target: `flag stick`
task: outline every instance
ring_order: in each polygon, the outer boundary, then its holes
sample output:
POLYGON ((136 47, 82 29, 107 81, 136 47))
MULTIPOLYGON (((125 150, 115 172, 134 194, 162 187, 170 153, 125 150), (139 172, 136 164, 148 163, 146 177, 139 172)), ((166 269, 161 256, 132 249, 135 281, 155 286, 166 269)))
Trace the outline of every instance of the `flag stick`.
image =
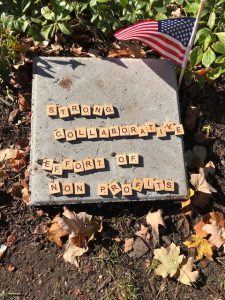
POLYGON ((178 84, 179 88, 181 88, 180 87, 184 74, 188 59, 189 55, 190 52, 193 45, 196 34, 198 27, 199 22, 202 10, 204 6, 206 0, 201 0, 200 6, 197 14, 193 29, 188 45, 186 50, 184 58, 182 63, 182 67, 180 75, 178 84))

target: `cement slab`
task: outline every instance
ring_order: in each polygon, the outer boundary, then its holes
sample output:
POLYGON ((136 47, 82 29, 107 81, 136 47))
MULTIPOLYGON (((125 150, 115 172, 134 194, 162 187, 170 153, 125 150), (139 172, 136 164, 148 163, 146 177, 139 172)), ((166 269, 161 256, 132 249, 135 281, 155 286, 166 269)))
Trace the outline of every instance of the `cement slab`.
POLYGON ((31 167, 30 188, 32 205, 49 205, 77 203, 91 203, 142 200, 154 200, 183 199, 187 194, 187 183, 185 169, 182 138, 172 135, 167 139, 160 139, 155 136, 148 139, 135 138, 108 140, 88 140, 78 143, 60 142, 54 139, 53 132, 55 128, 97 127, 130 124, 139 124, 149 121, 154 121, 158 124, 168 121, 180 122, 177 92, 176 73, 173 64, 166 60, 143 59, 131 59, 127 58, 117 59, 39 57, 34 63, 33 82, 31 154, 31 167), (48 183, 53 181, 52 176, 41 168, 41 161, 46 158, 51 158, 58 162, 66 158, 71 158, 75 160, 84 159, 88 157, 106 157, 110 167, 107 171, 81 175, 73 173, 68 173, 57 179, 62 182, 69 181, 77 182, 84 181, 88 187, 88 191, 85 197, 48 195, 48 183), (172 179, 177 183, 175 193, 158 193, 150 190, 144 193, 137 193, 132 199, 112 197, 101 198, 97 193, 97 184, 110 182, 116 180, 122 183, 126 181, 130 182, 135 177, 139 178, 148 177, 167 179, 172 179), (68 105, 75 102, 92 105, 99 104, 112 103, 118 110, 118 118, 74 118, 66 120, 56 118, 50 119, 46 113, 46 104, 68 105), (143 158, 143 167, 122 168, 116 165, 113 153, 132 153, 137 151, 143 158))

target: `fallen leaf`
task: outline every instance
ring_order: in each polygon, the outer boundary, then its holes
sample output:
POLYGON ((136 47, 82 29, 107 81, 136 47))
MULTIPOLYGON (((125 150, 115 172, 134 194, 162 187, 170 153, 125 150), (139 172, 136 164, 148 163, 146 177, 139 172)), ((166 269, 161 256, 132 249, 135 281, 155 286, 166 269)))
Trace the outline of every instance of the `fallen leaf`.
POLYGON ((16 183, 14 183, 12 187, 10 193, 11 191, 12 196, 15 197, 21 198, 22 196, 22 192, 23 186, 18 182, 16 183))
MULTIPOLYGON (((199 170, 199 174, 191 174, 191 176, 190 183, 192 184, 196 191, 202 192, 204 193, 211 194, 212 192, 216 192, 216 191, 206 180, 206 176, 204 168, 200 168, 199 170)), ((208 171, 207 169, 206 173, 208 171)))
POLYGON ((17 154, 18 150, 9 148, 5 148, 7 149, 1 149, 0 152, 0 162, 7 161, 7 160, 15 158, 17 154))
POLYGON ((205 176, 207 176, 209 174, 213 175, 215 172, 215 166, 213 162, 211 161, 210 161, 205 165, 204 170, 205 176))
POLYGON ((28 204, 30 203, 30 199, 29 188, 27 183, 26 180, 22 179, 20 182, 20 183, 23 187, 22 192, 22 198, 25 203, 28 204))
POLYGON ((12 167, 14 172, 20 172, 22 168, 25 168, 27 164, 27 161, 24 155, 24 152, 22 151, 17 151, 17 153, 15 157, 11 159, 10 160, 11 167, 12 167))
POLYGON ((201 260, 203 257, 204 256, 211 260, 212 260, 213 251, 212 250, 212 244, 209 243, 209 241, 203 238, 196 235, 192 235, 192 237, 191 241, 185 241, 183 244, 189 248, 195 248, 197 253, 196 258, 196 260, 201 260))
POLYGON ((59 218, 59 216, 56 216, 52 221, 50 226, 47 231, 47 237, 49 241, 54 242, 60 247, 62 247, 62 242, 61 238, 69 234, 69 232, 65 229, 60 226, 58 222, 59 218))
POLYGON ((222 227, 213 220, 212 219, 212 224, 208 224, 204 225, 202 229, 208 234, 212 234, 211 235, 209 239, 209 243, 210 242, 218 248, 220 248, 225 242, 225 228, 222 227))
POLYGON ((193 261, 194 261, 193 257, 189 257, 186 264, 183 265, 180 269, 180 274, 177 280, 182 283, 186 285, 191 285, 191 283, 196 282, 197 278, 198 280, 199 275, 198 271, 192 271, 194 263, 193 265, 193 261))
POLYGON ((149 231, 148 227, 145 226, 141 224, 141 229, 139 231, 135 232, 135 236, 136 235, 140 237, 146 241, 149 241, 150 237, 149 231))
POLYGON ((155 269, 155 273, 158 275, 162 276, 164 278, 168 276, 169 274, 171 278, 177 271, 179 267, 179 266, 183 260, 184 255, 180 255, 180 247, 175 245, 173 242, 168 248, 161 247, 160 249, 155 249, 154 252, 154 259, 155 259, 162 263, 155 269))
POLYGON ((19 109, 15 109, 11 111, 9 115, 8 120, 9 123, 13 123, 17 116, 19 112, 19 109))
POLYGON ((196 235, 199 236, 203 238, 207 236, 208 235, 204 229, 203 231, 203 226, 207 225, 206 224, 203 220, 200 220, 194 227, 196 235))
POLYGON ((147 224, 151 225, 152 229, 158 234, 159 234, 159 231, 158 226, 161 225, 165 227, 165 223, 163 218, 162 215, 163 211, 160 209, 156 210, 158 211, 152 213, 150 212, 147 214, 146 219, 147 224))
POLYGON ((7 245, 3 244, 0 244, 0 260, 2 258, 7 249, 7 245))
POLYGON ((142 58, 146 57, 146 53, 143 49, 141 45, 137 42, 133 42, 133 43, 129 45, 125 44, 121 44, 119 47, 119 48, 112 50, 109 52, 108 57, 112 58, 129 57, 142 58))
POLYGON ((209 214, 210 218, 209 220, 210 222, 214 221, 223 227, 225 227, 225 223, 224 214, 221 212, 210 212, 209 214))
POLYGON ((16 240, 16 239, 15 235, 9 235, 7 238, 6 244, 8 248, 11 248, 14 244, 16 240))
POLYGON ((19 111, 23 112, 29 110, 30 108, 30 104, 24 95, 20 94, 19 93, 18 98, 19 111))
POLYGON ((77 263, 76 257, 82 256, 84 253, 88 251, 88 249, 87 247, 83 248, 78 247, 68 242, 66 245, 65 251, 64 252, 63 257, 65 261, 75 265, 77 266, 78 262, 77 263))
POLYGON ((126 253, 132 250, 133 246, 134 240, 133 238, 127 239, 126 237, 124 247, 124 252, 126 253))
POLYGON ((34 232, 34 234, 43 235, 43 234, 47 234, 48 232, 48 223, 50 222, 43 222, 39 224, 38 224, 35 229, 34 232))
POLYGON ((9 272, 13 272, 15 270, 15 266, 10 263, 7 267, 7 271, 9 272))
POLYGON ((184 215, 189 216, 191 217, 193 214, 193 207, 191 202, 191 198, 194 194, 194 193, 193 189, 189 189, 188 192, 189 193, 188 198, 184 201, 181 202, 182 209, 181 211, 184 215))

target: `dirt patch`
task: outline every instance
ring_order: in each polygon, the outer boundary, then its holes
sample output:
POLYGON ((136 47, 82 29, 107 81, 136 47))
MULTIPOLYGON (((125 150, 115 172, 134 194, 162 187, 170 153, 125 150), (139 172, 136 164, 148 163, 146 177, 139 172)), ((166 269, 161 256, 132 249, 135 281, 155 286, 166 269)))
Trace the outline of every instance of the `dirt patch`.
POLYGON ((69 91, 70 90, 72 85, 72 81, 69 79, 63 79, 59 81, 59 85, 64 89, 67 89, 69 91))

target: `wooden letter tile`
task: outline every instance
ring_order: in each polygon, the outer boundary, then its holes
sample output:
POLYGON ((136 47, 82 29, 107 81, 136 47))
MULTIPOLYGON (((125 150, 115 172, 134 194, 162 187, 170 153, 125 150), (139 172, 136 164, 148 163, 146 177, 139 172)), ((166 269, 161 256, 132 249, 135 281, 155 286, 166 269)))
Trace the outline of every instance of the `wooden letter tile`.
POLYGON ((59 107, 58 109, 59 113, 59 117, 62 118, 67 118, 71 115, 69 115, 69 111, 67 106, 62 106, 64 107, 59 107))
POLYGON ((184 131, 183 126, 182 124, 178 124, 176 125, 175 126, 175 135, 179 136, 180 135, 184 135, 184 131))
POLYGON ((72 182, 64 182, 62 185, 62 189, 63 195, 70 195, 74 194, 74 186, 72 182))
POLYGON ((93 110, 92 114, 96 116, 102 116, 103 114, 104 107, 100 105, 95 105, 93 106, 93 110))
POLYGON ((57 105, 52 104, 48 104, 50 105, 47 105, 47 115, 53 117, 58 116, 58 109, 57 105))
POLYGON ((84 182, 79 182, 81 183, 74 183, 75 193, 75 195, 85 195, 86 193, 86 186, 84 182))
POLYGON ((107 104, 109 105, 104 105, 104 110, 105 116, 115 115, 114 114, 114 108, 112 104, 107 104))
POLYGON ((143 188, 144 182, 143 184, 143 180, 135 178, 133 181, 132 185, 132 189, 136 191, 141 192, 143 188))
POLYGON ((64 129, 62 128, 57 128, 59 129, 54 129, 54 131, 53 131, 55 139, 58 140, 64 139, 65 137, 64 129))
POLYGON ((99 138, 109 138, 109 129, 106 127, 100 127, 99 130, 99 138))
POLYGON ((70 105, 69 104, 69 108, 71 116, 81 115, 80 114, 80 108, 79 104, 75 103, 70 105))
POLYGON ((162 138, 167 136, 167 135, 166 131, 164 127, 157 127, 156 130, 157 133, 156 134, 158 138, 162 138))
POLYGON ((175 186, 174 180, 164 180, 165 187, 165 191, 174 192, 175 188, 174 186, 175 186))
POLYGON ((130 136, 135 136, 139 135, 139 132, 138 125, 136 124, 132 125, 129 125, 129 130, 130 136))
POLYGON ((84 159, 83 162, 85 172, 86 171, 93 170, 95 168, 94 161, 93 159, 84 159))
POLYGON ((143 178, 144 184, 144 189, 151 190, 155 189, 154 188, 154 179, 152 178, 146 177, 148 178, 143 178))
POLYGON ((148 133, 155 133, 156 131, 156 124, 153 122, 146 122, 145 125, 147 128, 148 133))
POLYGON ((96 158, 94 159, 95 165, 95 169, 105 169, 105 159, 103 158, 96 158))
POLYGON ((87 132, 85 127, 79 127, 81 128, 77 128, 76 131, 77 138, 87 138, 87 132))
POLYGON ((65 133, 66 141, 72 141, 76 140, 76 134, 74 129, 67 129, 69 130, 65 130, 65 133))
POLYGON ((119 184, 115 181, 113 182, 109 185, 109 189, 113 196, 114 196, 120 193, 121 192, 121 188, 119 184))
POLYGON ((118 137, 119 135, 119 127, 117 126, 111 126, 110 125, 109 130, 110 137, 118 137))
POLYGON ((83 161, 81 160, 79 161, 75 161, 73 164, 74 168, 74 172, 77 173, 83 172, 84 170, 83 161))
POLYGON ((49 194, 51 195, 60 193, 61 189, 60 188, 60 183, 59 181, 55 181, 50 183, 49 184, 49 194))
POLYGON ((164 127, 167 133, 168 131, 170 133, 175 131, 174 123, 172 122, 164 122, 164 127))
POLYGON ((73 160, 71 159, 63 159, 62 165, 63 169, 63 170, 70 171, 68 170, 73 170, 74 168, 73 164, 73 160))
POLYGON ((130 135, 129 126, 119 126, 120 134, 120 136, 129 136, 130 135))
POLYGON ((87 135, 88 139, 93 139, 98 138, 97 128, 93 127, 89 128, 87 128, 87 135))
POLYGON ((89 105, 81 105, 81 115, 84 116, 91 116, 91 106, 89 105))
POLYGON ((128 155, 129 161, 128 159, 129 164, 134 165, 138 165, 139 163, 139 154, 137 153, 129 153, 128 155))
POLYGON ((159 180, 154 180, 154 187, 156 192, 160 191, 164 191, 164 183, 162 179, 157 179, 159 180))
POLYGON ((146 126, 144 125, 142 125, 138 127, 139 135, 139 137, 147 137, 148 135, 148 131, 146 126))
POLYGON ((100 196, 108 196, 109 193, 108 186, 107 184, 98 184, 97 189, 97 194, 100 196))
POLYGON ((126 164, 128 163, 126 154, 117 154, 116 157, 116 162, 118 166, 124 165, 128 165, 126 164))
POLYGON ((53 163, 53 159, 44 159, 42 163, 42 169, 48 171, 52 171, 53 163))
POLYGON ((62 175, 63 173, 63 169, 61 164, 57 163, 53 163, 52 172, 53 175, 62 175))
POLYGON ((125 184, 121 184, 122 194, 122 196, 132 196, 133 194, 132 187, 133 186, 129 183, 125 184))

